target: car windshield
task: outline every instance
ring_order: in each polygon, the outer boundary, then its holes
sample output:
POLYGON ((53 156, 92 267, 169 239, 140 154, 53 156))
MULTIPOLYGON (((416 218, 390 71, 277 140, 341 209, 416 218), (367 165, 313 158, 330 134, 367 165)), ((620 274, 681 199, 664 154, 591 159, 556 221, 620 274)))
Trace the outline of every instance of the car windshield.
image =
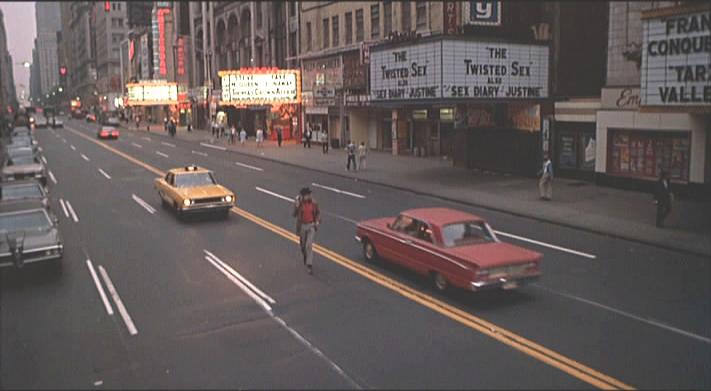
POLYGON ((31 155, 34 153, 33 149, 32 149, 28 147, 21 147, 17 148, 9 148, 6 153, 10 156, 14 157, 24 155, 31 155))
POLYGON ((0 232, 4 231, 6 232, 35 230, 43 230, 51 227, 51 223, 45 213, 41 210, 36 210, 32 211, 15 213, 0 214, 0 232))
POLYGON ((105 131, 109 132, 111 131, 115 131, 116 129, 112 127, 103 127, 102 126, 101 131, 105 131))
POLYGON ((16 165, 20 165, 39 164, 39 160, 35 157, 31 155, 22 155, 20 156, 16 156, 11 159, 8 159, 8 161, 7 165, 9 166, 16 165))
POLYGON ((184 174, 176 175, 175 180, 176 187, 182 188, 203 186, 210 185, 214 185, 215 181, 211 173, 207 172, 198 173, 184 174))
POLYGON ((14 186, 9 186, 3 187, 0 191, 0 199, 5 200, 11 200, 27 198, 38 198, 43 196, 42 191, 38 184, 26 184, 28 185, 14 186))
POLYGON ((442 230, 442 236, 444 247, 454 247, 463 245, 487 243, 498 241, 495 235, 489 226, 485 222, 471 221, 463 222, 445 225, 442 230))

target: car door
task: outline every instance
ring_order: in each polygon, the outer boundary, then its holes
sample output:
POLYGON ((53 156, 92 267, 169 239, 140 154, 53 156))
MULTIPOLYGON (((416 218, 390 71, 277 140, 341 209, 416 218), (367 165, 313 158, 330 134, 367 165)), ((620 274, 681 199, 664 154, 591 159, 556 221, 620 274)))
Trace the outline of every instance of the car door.
POLYGON ((402 253, 405 251, 404 244, 408 240, 403 234, 405 228, 411 224, 412 218, 402 215, 400 215, 381 232, 379 230, 377 235, 373 237, 375 246, 379 254, 384 258, 394 263, 402 264, 403 259, 402 253))
POLYGON ((421 256, 418 249, 419 245, 417 238, 418 232, 423 223, 417 219, 407 216, 401 215, 400 219, 393 225, 393 233, 395 237, 391 248, 393 252, 393 260, 397 263, 403 266, 417 271, 421 270, 419 257, 421 256))
POLYGON ((172 194, 170 194, 170 188, 172 187, 174 179, 174 174, 170 173, 167 173, 163 180, 159 181, 159 193, 162 199, 167 202, 172 203, 172 194))

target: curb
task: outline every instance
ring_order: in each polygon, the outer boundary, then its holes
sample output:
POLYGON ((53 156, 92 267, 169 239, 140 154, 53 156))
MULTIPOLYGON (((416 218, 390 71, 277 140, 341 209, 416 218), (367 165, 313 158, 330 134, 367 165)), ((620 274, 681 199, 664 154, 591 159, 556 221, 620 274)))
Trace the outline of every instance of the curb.
MULTIPOLYGON (((288 166, 322 173, 339 177, 376 185, 383 186, 402 191, 422 196, 426 196, 446 201, 490 210, 514 216, 557 225, 569 228, 601 235, 612 238, 621 239, 663 249, 685 253, 698 256, 707 257, 711 255, 710 253, 687 248, 677 247, 634 237, 622 234, 606 232, 594 228, 578 225, 537 216, 528 215, 522 213, 482 204, 412 189, 375 180, 358 178, 340 173, 327 171, 322 169, 309 167, 295 163, 280 160, 262 155, 255 155, 244 152, 227 149, 224 151, 228 152, 264 160, 288 166)), ((195 143, 199 143, 202 141, 197 141, 182 139, 183 141, 195 143)))

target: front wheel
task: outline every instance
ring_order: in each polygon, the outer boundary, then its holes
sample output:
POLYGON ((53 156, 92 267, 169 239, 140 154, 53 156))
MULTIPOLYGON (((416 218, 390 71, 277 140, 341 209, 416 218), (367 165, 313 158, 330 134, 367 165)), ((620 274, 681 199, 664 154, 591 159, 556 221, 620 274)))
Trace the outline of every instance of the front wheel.
POLYGON ((371 263, 374 262, 378 259, 378 255, 376 250, 374 246, 370 240, 366 239, 364 239, 363 246, 363 255, 366 261, 371 263))
POLYGON ((445 277, 445 276, 438 272, 435 272, 432 276, 434 285, 437 290, 442 292, 447 290, 449 286, 449 283, 445 277))

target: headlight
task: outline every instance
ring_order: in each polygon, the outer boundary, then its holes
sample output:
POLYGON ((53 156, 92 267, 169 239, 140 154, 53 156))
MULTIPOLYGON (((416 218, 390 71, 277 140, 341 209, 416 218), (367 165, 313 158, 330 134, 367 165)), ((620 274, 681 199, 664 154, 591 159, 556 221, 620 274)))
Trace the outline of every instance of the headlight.
POLYGON ((189 206, 191 205, 191 201, 190 199, 186 199, 183 201, 183 205, 185 206, 189 206))
POLYGON ((36 178, 40 178, 42 177, 42 173, 35 173, 34 177, 36 178))
POLYGON ((225 202, 232 202, 233 198, 231 195, 227 195, 224 199, 225 199, 225 202))

